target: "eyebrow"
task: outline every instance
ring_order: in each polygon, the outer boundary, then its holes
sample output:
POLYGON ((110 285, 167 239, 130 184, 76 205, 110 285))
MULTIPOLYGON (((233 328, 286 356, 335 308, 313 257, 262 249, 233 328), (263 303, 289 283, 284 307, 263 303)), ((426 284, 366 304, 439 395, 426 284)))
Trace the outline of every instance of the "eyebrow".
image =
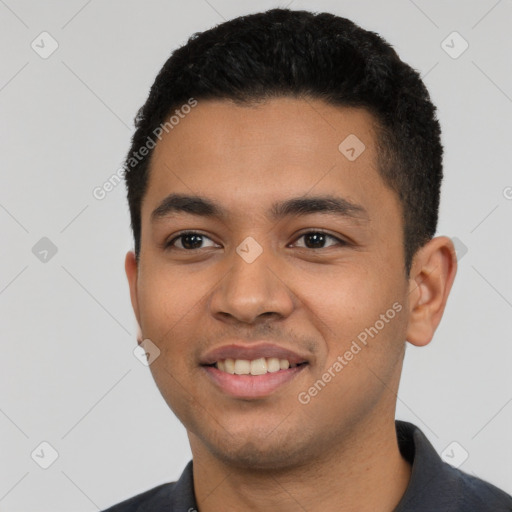
MULTIPOLYGON (((329 195, 325 196, 316 196, 292 198, 272 205, 268 216, 273 220, 278 220, 291 216, 302 216, 316 213, 333 214, 342 217, 357 220, 370 220, 367 210, 362 206, 341 197, 329 195)), ((222 205, 210 199, 194 195, 175 194, 173 193, 164 198, 151 214, 151 223, 166 218, 171 217, 175 214, 183 213, 210 218, 216 218, 224 220, 228 217, 228 212, 222 205)))

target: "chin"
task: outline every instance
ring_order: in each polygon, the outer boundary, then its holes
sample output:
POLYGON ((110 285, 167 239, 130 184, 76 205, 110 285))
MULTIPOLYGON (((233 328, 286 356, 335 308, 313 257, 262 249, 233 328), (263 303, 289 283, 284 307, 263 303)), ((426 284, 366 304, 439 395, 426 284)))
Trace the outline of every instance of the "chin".
POLYGON ((269 471, 275 472, 284 471, 292 467, 296 467, 303 463, 304 453, 298 454, 285 449, 281 445, 280 449, 275 448, 263 449, 258 445, 250 443, 246 443, 241 446, 230 446, 229 450, 218 450, 214 454, 227 465, 241 469, 266 472, 269 471))
POLYGON ((258 433, 253 430, 234 434, 225 433, 214 439, 209 434, 207 439, 201 435, 203 442, 214 456, 229 466, 255 471, 270 471, 274 472, 285 471, 290 468, 294 468, 310 462, 316 445, 312 439, 307 439, 303 432, 299 429, 295 432, 289 431, 279 433, 277 429, 258 433))

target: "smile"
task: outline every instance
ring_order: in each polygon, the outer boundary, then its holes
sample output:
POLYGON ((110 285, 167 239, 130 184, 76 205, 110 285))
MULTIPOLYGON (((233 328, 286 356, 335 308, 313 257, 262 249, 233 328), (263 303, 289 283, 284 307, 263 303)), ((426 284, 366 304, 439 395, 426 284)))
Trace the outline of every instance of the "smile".
POLYGON ((226 359, 210 365, 203 365, 202 367, 213 384, 224 394, 238 399, 251 400, 265 398, 282 389, 287 384, 299 376, 308 366, 307 362, 290 365, 289 361, 272 358, 260 358, 255 360, 231 359, 226 359))
POLYGON ((292 365, 288 359, 281 359, 274 357, 267 358, 261 357, 253 360, 243 359, 235 359, 229 358, 217 361, 213 366, 222 372, 239 375, 250 375, 255 376, 278 372, 281 370, 286 370, 306 363, 293 364, 292 365))

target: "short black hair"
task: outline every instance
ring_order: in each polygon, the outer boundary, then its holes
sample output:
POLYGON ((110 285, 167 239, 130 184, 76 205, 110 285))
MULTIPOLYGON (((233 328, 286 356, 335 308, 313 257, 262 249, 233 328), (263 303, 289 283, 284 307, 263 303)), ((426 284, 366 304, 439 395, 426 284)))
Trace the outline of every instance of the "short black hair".
POLYGON ((177 108, 191 104, 191 100, 226 99, 245 106, 281 96, 320 99, 333 106, 364 108, 373 115, 376 127, 379 172, 385 184, 396 192, 402 208, 405 273, 409 276, 413 255, 436 233, 442 176, 442 156, 441 131, 434 106, 419 73, 400 59, 392 46, 376 33, 363 29, 350 20, 328 13, 273 9, 265 12, 242 16, 190 37, 187 43, 173 52, 157 75, 146 101, 135 117, 136 130, 124 165, 128 199, 137 260, 140 254, 141 224, 141 205, 148 183, 151 157, 155 134, 177 108), (139 154, 142 147, 150 148, 143 157, 139 154))

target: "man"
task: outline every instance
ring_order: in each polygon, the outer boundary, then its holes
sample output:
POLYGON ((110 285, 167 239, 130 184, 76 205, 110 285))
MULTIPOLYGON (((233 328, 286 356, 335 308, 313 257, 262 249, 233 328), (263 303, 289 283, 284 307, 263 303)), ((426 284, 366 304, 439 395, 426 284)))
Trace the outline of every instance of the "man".
POLYGON ((161 485, 113 507, 108 511, 340 511, 345 512, 512 511, 512 498, 498 488, 444 464, 421 431, 410 423, 395 421, 395 407, 406 342, 421 347, 430 342, 440 322, 456 272, 456 254, 450 238, 436 236, 443 152, 435 109, 417 72, 401 61, 391 47, 377 35, 335 15, 276 9, 264 13, 241 17, 193 37, 165 63, 136 119, 136 130, 126 162, 126 182, 136 251, 127 253, 126 268, 134 311, 141 330, 139 342, 147 354, 151 372, 164 399, 187 429, 193 457, 178 482, 161 485))

